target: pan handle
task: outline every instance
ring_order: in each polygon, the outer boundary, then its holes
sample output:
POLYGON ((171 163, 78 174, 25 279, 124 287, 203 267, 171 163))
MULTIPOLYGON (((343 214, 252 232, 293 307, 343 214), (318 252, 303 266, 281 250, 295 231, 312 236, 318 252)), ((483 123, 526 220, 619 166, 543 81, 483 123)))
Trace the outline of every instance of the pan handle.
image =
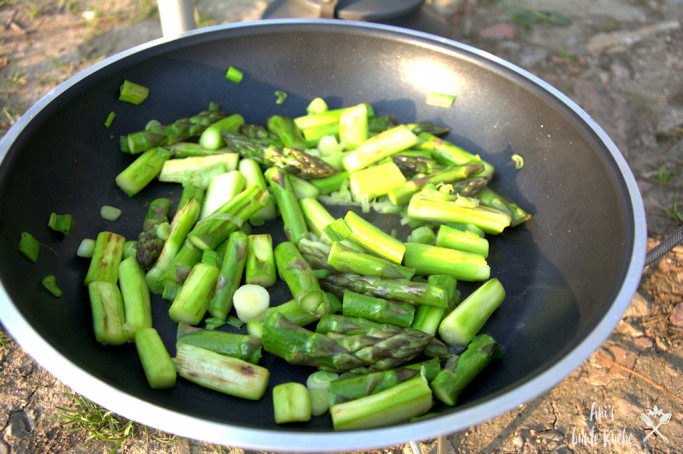
POLYGON ((683 241, 683 226, 680 226, 676 231, 667 238, 661 242, 647 253, 645 263, 646 266, 652 264, 660 259, 669 252, 677 245, 683 241))

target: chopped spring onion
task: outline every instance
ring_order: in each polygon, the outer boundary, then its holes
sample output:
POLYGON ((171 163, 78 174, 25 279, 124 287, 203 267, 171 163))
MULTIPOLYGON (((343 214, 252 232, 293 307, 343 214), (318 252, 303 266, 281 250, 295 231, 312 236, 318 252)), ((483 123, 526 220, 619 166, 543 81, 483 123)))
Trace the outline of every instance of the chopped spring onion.
POLYGON ((57 286, 56 279, 54 275, 49 275, 44 277, 41 283, 45 288, 57 298, 61 297, 63 293, 61 289, 57 286))
POLYGON ((70 231, 74 224, 72 217, 70 214, 59 215, 53 212, 50 215, 48 222, 48 227, 51 229, 62 233, 66 236, 70 231))
POLYGON ((274 93, 276 97, 276 104, 279 105, 283 104, 285 101, 287 97, 287 93, 283 91, 275 91, 274 93))
POLYGON ((253 284, 245 284, 240 287, 234 292, 233 299, 233 305, 239 319, 244 322, 247 322, 251 319, 257 318, 263 314, 269 308, 270 300, 268 291, 264 287, 253 284))
POLYGON ((104 126, 108 128, 109 127, 110 127, 116 115, 117 114, 113 111, 111 111, 108 115, 104 123, 104 126))
POLYGON ((160 240, 165 241, 169 237, 171 230, 170 223, 168 222, 163 222, 157 226, 156 233, 157 236, 160 240))
POLYGON ((205 326, 207 330, 213 330, 222 326, 227 322, 217 317, 207 317, 205 321, 205 326))
POLYGON ((131 82, 125 79, 120 88, 120 94, 118 99, 121 101, 126 102, 137 105, 144 101, 148 96, 149 92, 148 88, 138 84, 131 82))
POLYGON ((93 239, 83 239, 80 244, 77 251, 77 256, 83 258, 91 258, 94 252, 96 241, 93 239))
POLYGON ((30 234, 26 232, 22 232, 21 237, 19 243, 19 251, 27 257, 27 258, 33 262, 36 262, 40 248, 40 244, 37 239, 30 234))
POLYGON ((119 218, 121 214, 121 210, 117 208, 112 206, 105 205, 101 207, 100 213, 102 218, 109 221, 114 221, 119 218))
POLYGON ((235 83, 239 83, 242 81, 243 77, 243 73, 238 69, 231 66, 230 66, 227 71, 225 75, 226 79, 227 79, 235 83))
POLYGON ((453 95, 435 92, 431 92, 427 94, 426 104, 434 106, 447 108, 452 106, 455 100, 455 96, 453 95))
POLYGON ((307 107, 307 112, 309 115, 318 114, 328 111, 328 106, 326 102, 321 97, 316 97, 311 101, 307 107))
POLYGON ((513 154, 511 157, 513 161, 515 164, 515 169, 519 170, 523 168, 525 163, 524 159, 521 155, 517 154, 513 154))

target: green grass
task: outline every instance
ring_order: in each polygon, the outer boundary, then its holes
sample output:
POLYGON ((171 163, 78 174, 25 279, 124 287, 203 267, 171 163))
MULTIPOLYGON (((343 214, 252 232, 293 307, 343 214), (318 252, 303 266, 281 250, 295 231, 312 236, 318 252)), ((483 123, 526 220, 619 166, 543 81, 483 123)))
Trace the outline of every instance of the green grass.
POLYGON ((83 445, 85 446, 95 440, 100 440, 113 443, 113 447, 109 453, 116 453, 123 442, 134 436, 137 428, 136 423, 106 410, 87 399, 74 393, 65 388, 66 393, 71 401, 70 408, 56 407, 59 415, 47 419, 58 421, 60 427, 64 427, 70 432, 86 431, 88 435, 83 445))

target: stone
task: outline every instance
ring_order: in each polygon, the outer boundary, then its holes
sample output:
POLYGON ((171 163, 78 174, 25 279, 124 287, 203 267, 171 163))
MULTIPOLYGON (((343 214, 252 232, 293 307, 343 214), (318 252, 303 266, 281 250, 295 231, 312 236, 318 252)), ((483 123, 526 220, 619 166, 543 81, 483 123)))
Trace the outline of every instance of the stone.
POLYGON ((641 351, 644 351, 650 349, 654 346, 654 343, 652 339, 647 336, 641 336, 634 339, 634 347, 641 351))
POLYGON ((483 38, 487 38, 499 40, 504 40, 515 39, 516 35, 516 28, 512 24, 506 23, 500 23, 484 29, 479 32, 479 36, 483 38))
POLYGON ((676 304, 669 318, 670 322, 674 327, 679 329, 683 329, 683 302, 676 304))
POLYGON ((631 302, 624 315, 626 317, 643 317, 648 316, 651 312, 651 305, 649 301, 639 293, 636 293, 632 299, 631 302))

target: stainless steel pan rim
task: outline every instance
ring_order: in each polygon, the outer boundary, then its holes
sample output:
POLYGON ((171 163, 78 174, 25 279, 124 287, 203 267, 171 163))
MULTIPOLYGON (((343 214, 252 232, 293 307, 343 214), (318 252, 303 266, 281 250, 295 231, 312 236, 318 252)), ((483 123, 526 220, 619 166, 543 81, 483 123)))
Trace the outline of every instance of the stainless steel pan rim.
POLYGON ((28 110, 7 133, 0 143, 0 163, 4 159, 11 145, 30 121, 54 99, 78 82, 116 62, 142 51, 176 40, 190 39, 240 28, 278 27, 288 28, 318 26, 342 29, 369 29, 401 39, 441 43, 487 60, 491 64, 513 72, 530 83, 539 87, 582 120, 602 142, 621 172, 633 210, 634 232, 632 240, 633 251, 623 282, 613 303, 598 325, 574 348, 552 366, 528 381, 475 405, 465 406, 455 413, 436 416, 428 419, 384 428, 346 432, 293 432, 284 427, 272 430, 233 426, 168 410, 123 392, 84 371, 46 341, 24 318, 9 297, 7 290, 0 283, 0 310, 4 327, 39 364, 76 391, 108 409, 146 425, 186 437, 216 443, 265 450, 318 452, 352 450, 400 444, 430 438, 465 429, 508 411, 552 388, 571 372, 580 366, 607 338, 620 320, 639 284, 645 258, 647 235, 644 207, 636 182, 624 158, 609 137, 593 119, 569 98, 539 78, 512 64, 488 53, 464 44, 419 32, 389 26, 350 21, 324 20, 275 19, 215 26, 188 32, 177 38, 156 40, 130 49, 103 60, 59 85, 28 110))

